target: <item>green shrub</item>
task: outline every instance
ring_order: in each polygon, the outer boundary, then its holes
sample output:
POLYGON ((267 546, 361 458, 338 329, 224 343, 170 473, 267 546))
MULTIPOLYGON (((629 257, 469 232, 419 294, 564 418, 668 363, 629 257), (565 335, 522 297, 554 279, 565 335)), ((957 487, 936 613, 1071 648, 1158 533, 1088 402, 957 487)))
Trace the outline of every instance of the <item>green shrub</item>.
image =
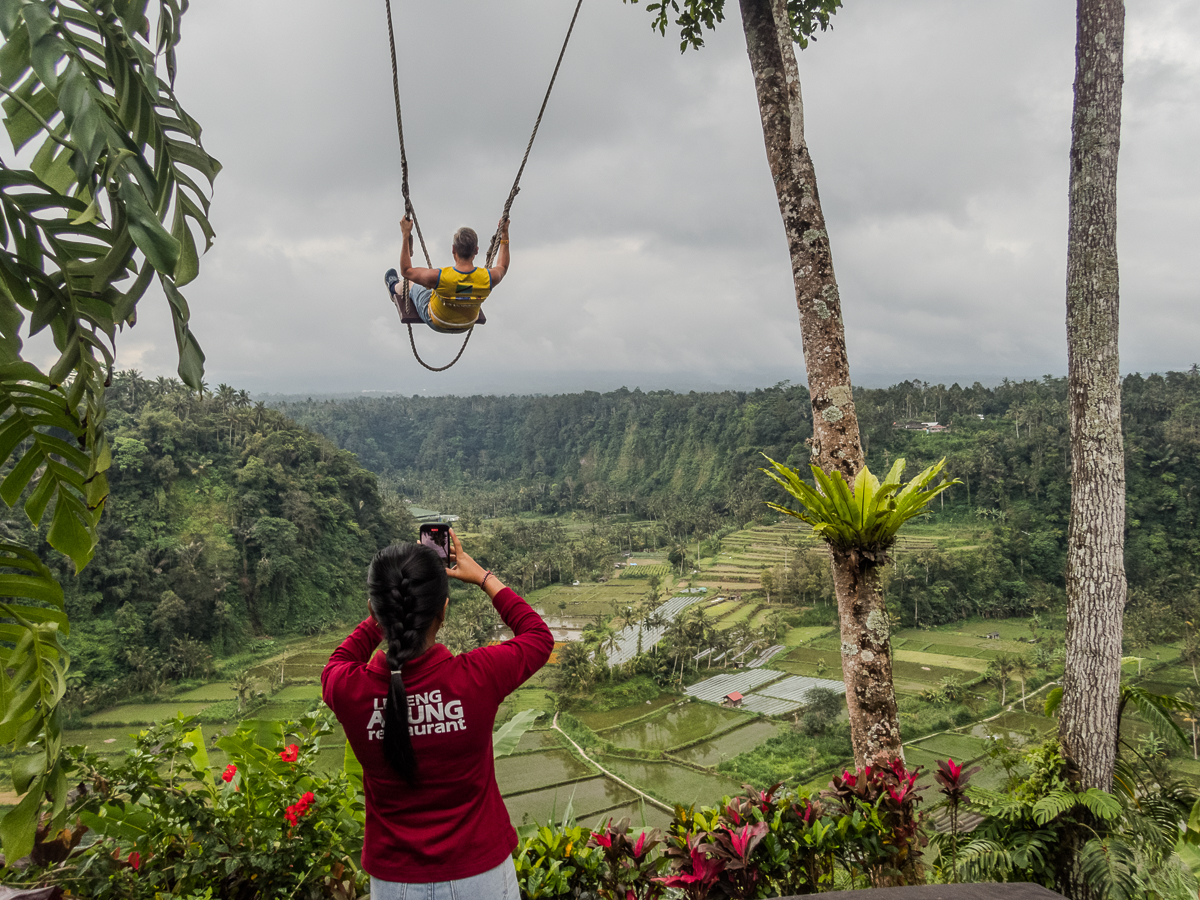
POLYGON ((60 886, 78 897, 153 900, 165 896, 239 898, 276 897, 353 899, 367 882, 357 863, 365 818, 361 797, 342 772, 326 778, 313 773, 322 736, 333 731, 328 716, 308 715, 297 723, 245 722, 217 742, 230 761, 223 773, 214 776, 196 717, 180 717, 140 734, 136 747, 117 764, 91 754, 73 757, 73 780, 92 786, 74 805, 68 820, 84 826, 40 842, 33 859, 50 864, 27 869, 21 880, 60 886), (89 828, 99 837, 86 848, 78 844, 89 828))

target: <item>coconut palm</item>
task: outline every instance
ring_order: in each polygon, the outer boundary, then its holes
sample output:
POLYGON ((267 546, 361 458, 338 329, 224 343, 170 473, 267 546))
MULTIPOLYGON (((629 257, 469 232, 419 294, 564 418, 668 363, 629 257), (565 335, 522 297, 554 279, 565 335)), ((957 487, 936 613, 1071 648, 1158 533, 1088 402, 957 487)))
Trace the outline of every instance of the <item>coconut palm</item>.
POLYGON ((1006 705, 1006 696, 1007 684, 1013 675, 1015 662, 1014 658, 1006 653, 1000 653, 990 664, 986 673, 988 679, 999 686, 1001 691, 1001 706, 1006 705))
POLYGON ((1012 670, 1012 674, 1020 680, 1021 684, 1021 691, 1022 695, 1021 699, 1023 711, 1027 711, 1026 704, 1026 679, 1033 674, 1034 667, 1026 656, 1017 656, 1013 661, 1012 670))

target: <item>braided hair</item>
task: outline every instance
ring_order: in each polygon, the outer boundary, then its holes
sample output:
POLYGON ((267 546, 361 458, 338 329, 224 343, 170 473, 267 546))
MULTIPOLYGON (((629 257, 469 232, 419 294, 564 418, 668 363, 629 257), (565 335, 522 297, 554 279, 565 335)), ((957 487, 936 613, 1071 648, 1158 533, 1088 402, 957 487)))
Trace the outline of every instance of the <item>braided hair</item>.
POLYGON ((418 767, 411 741, 407 711, 407 696, 402 674, 403 664, 421 653, 431 624, 442 614, 448 593, 448 578, 443 562, 432 549, 414 543, 402 543, 385 547, 376 553, 368 567, 367 584, 371 608, 387 642, 386 657, 391 676, 385 712, 383 748, 384 755, 393 769, 411 785, 417 785, 418 767))

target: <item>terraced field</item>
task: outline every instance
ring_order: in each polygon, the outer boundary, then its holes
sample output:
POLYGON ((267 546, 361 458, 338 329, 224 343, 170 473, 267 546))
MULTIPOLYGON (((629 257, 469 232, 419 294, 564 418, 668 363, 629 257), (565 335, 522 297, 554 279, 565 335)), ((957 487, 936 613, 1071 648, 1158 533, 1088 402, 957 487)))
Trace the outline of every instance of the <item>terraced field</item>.
MULTIPOLYGON (((602 750, 587 751, 613 773, 667 803, 710 803, 740 787, 737 782, 718 773, 716 767, 786 731, 788 721, 698 700, 680 704, 681 695, 666 692, 655 699, 604 712, 580 712, 575 717, 596 734, 602 750)), ((580 822, 592 824, 611 815, 663 826, 667 817, 581 759, 560 734, 547 728, 556 706, 554 667, 548 667, 513 695, 502 709, 502 718, 532 707, 546 712, 534 730, 524 735, 514 755, 497 761, 498 780, 515 824, 542 822, 561 817, 569 805, 580 822)), ((786 522, 746 529, 724 539, 721 552, 692 577, 678 582, 667 570, 660 595, 668 599, 693 586, 710 588, 696 604, 717 628, 726 632, 741 624, 759 628, 777 608, 749 594, 759 590, 760 571, 798 553, 820 552, 811 532, 786 522)), ((900 630, 893 635, 896 688, 914 696, 951 677, 990 703, 1000 693, 997 684, 975 683, 998 653, 1031 655, 1029 623, 1022 620, 980 620, 935 628, 900 630)), ((159 721, 180 711, 211 717, 236 710, 236 697, 228 680, 189 689, 174 697, 120 706, 90 716, 84 727, 67 732, 67 740, 105 754, 130 748, 138 723, 159 721)), ((920 737, 906 748, 907 759, 931 769, 948 756, 963 763, 982 758, 990 734, 1004 734, 1020 742, 1050 732, 1055 722, 1039 714, 1042 695, 1030 701, 1028 713, 1020 710, 1018 681, 1008 684, 1009 711, 989 722, 920 737)), ((615 614, 648 594, 647 577, 631 577, 629 569, 601 584, 558 585, 535 592, 529 599, 548 618, 558 640, 576 639, 584 625, 615 614)), ((326 636, 292 646, 285 654, 256 664, 250 673, 277 691, 255 715, 296 717, 318 702, 318 674, 341 635, 326 636)), ((775 642, 762 642, 743 662, 771 643, 787 646, 761 669, 768 684, 785 685, 787 676, 840 680, 841 662, 837 629, 827 625, 786 629, 775 642)), ((1154 647, 1140 651, 1148 688, 1172 693, 1195 682, 1191 668, 1177 662, 1178 647, 1154 647)), ((902 553, 952 541, 952 535, 932 532, 905 542, 902 553)), ((332 768, 341 764, 341 732, 328 739, 321 761, 332 768)), ((1003 774, 991 766, 976 778, 984 786, 1000 786, 1003 774)), ((661 558, 638 557, 639 576, 655 567, 669 568, 661 558)), ((1179 770, 1200 778, 1200 763, 1179 759, 1179 770)), ((828 783, 828 772, 812 777, 819 788, 828 783)), ((1137 676, 1137 661, 1125 665, 1126 675, 1137 676)), ((1143 726, 1131 720, 1128 734, 1140 734, 1143 726)), ((206 735, 228 726, 206 725, 206 735)), ((221 753, 213 752, 214 765, 221 763, 221 753)))

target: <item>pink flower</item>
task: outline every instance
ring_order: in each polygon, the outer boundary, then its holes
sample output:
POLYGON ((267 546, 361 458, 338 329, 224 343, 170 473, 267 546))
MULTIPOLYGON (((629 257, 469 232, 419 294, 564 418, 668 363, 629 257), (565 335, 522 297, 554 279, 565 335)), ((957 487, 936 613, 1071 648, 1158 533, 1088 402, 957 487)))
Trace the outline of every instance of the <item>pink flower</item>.
POLYGON ((290 744, 285 750, 280 752, 280 757, 284 762, 293 763, 297 761, 299 753, 299 747, 295 744, 290 744))
POLYGON ((237 772, 237 767, 233 764, 229 764, 222 774, 221 777, 224 782, 229 783, 232 781, 237 772))
POLYGON ((634 857, 640 859, 643 853, 643 849, 645 842, 646 832, 643 831, 639 836, 636 842, 634 850, 634 857))

